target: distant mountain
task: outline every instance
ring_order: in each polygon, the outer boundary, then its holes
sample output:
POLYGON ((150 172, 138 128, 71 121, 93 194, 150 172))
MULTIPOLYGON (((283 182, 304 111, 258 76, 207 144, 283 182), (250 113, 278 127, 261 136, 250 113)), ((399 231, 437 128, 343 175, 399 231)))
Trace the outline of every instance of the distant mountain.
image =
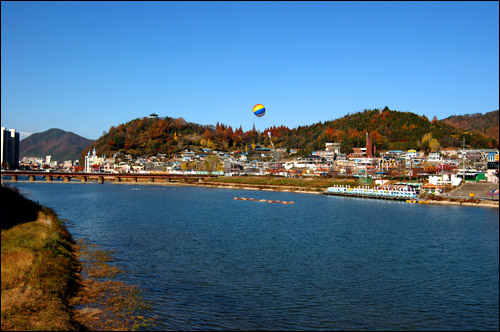
POLYGON ((33 134, 26 138, 20 141, 20 158, 27 157, 44 157, 48 155, 52 156, 52 160, 60 161, 61 162, 67 160, 79 160, 82 151, 90 146, 95 141, 93 140, 87 139, 76 134, 59 129, 50 129, 44 132, 33 134))
POLYGON ((468 131, 477 131, 489 136, 499 139, 499 110, 494 111, 483 114, 479 113, 474 114, 456 115, 444 119, 442 120, 446 122, 462 128, 468 131))

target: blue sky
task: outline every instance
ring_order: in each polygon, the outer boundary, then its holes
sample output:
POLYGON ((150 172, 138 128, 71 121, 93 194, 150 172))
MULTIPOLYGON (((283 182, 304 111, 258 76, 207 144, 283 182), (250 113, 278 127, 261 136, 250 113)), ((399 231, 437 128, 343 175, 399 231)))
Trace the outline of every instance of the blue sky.
POLYGON ((499 2, 483 2, 214 2, 9 2, 1 2, 1 125, 22 132, 22 138, 28 134, 58 128, 95 140, 111 127, 154 113, 204 125, 222 123, 246 130, 285 125, 291 128, 339 118, 349 113, 384 107, 440 119, 453 115, 490 112, 499 109, 499 2), (266 106, 266 116, 257 119, 252 112, 253 106, 259 103, 266 106))

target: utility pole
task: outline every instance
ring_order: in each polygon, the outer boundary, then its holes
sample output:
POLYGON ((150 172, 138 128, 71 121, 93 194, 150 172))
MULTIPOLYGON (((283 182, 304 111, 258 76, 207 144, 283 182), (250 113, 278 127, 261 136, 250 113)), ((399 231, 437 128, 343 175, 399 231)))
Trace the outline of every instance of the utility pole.
POLYGON ((271 132, 268 132, 268 135, 273 148, 274 156, 274 157, 276 161, 276 169, 278 172, 279 166, 278 154, 272 141, 271 134, 271 132))
POLYGON ((461 189, 463 185, 464 183, 465 185, 465 135, 463 138, 463 150, 462 154, 463 162, 463 178, 462 185, 460 187, 460 198, 461 196, 461 189))
POLYGON ((464 135, 463 142, 463 181, 465 184, 465 137, 464 135))

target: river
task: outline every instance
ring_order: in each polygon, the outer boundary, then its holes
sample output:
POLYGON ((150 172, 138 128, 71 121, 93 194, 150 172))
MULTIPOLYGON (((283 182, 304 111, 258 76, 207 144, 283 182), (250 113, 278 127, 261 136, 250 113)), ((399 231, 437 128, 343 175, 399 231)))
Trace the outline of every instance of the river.
POLYGON ((39 183, 19 182, 8 184, 18 188, 27 198, 53 208, 62 219, 75 239, 84 238, 115 251, 115 263, 126 271, 119 279, 141 287, 146 300, 152 301, 153 307, 147 317, 155 317, 157 324, 147 329, 162 330, 499 330, 499 209, 488 208, 410 204, 403 202, 293 193, 180 186, 117 184, 39 183), (251 201, 234 200, 234 196, 296 202, 289 205, 251 201))

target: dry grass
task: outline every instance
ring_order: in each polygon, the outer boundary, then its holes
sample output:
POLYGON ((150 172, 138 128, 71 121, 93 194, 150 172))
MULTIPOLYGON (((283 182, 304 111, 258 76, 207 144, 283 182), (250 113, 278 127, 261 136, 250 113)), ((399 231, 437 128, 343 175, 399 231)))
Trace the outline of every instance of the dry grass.
POLYGON ((25 250, 6 252, 4 254, 2 248, 1 263, 1 276, 2 284, 1 282, 2 298, 2 309, 4 309, 4 291, 10 290, 19 287, 24 287, 24 281, 26 273, 28 272, 33 264, 34 254, 25 250))
POLYGON ((71 247, 71 238, 66 238, 57 230, 62 226, 52 223, 53 216, 41 211, 38 220, 20 224, 1 231, 1 241, 2 245, 1 262, 1 330, 73 330, 81 328, 74 322, 72 313, 65 299, 67 295, 74 286, 74 266, 71 261, 71 252, 64 253, 67 247, 71 247))
POLYGON ((15 226, 8 230, 2 230, 2 252, 1 259, 2 291, 1 296, 2 330, 132 330, 151 325, 153 321, 138 314, 150 307, 143 300, 139 287, 111 279, 122 271, 112 264, 112 251, 101 250, 97 246, 80 241, 74 248, 74 253, 68 252, 62 244, 47 250, 58 255, 49 255, 44 249, 59 241, 59 236, 51 232, 47 223, 38 221, 15 226), (68 269, 73 264, 67 259, 76 260, 79 254, 83 261, 81 273, 86 277, 82 280, 74 270, 68 269), (80 279, 77 292, 71 279, 80 279))
POLYGON ((149 326, 153 323, 152 319, 147 319, 139 314, 149 309, 150 305, 144 301, 137 286, 110 279, 122 272, 118 267, 111 265, 113 251, 101 249, 96 245, 80 240, 78 244, 78 249, 83 265, 82 273, 85 277, 82 283, 82 287, 77 297, 73 298, 72 304, 75 308, 75 318, 91 330, 109 330, 113 331, 128 330, 135 330, 139 328, 149 326))
POLYGON ((77 248, 80 256, 79 257, 82 262, 84 268, 84 272, 87 277, 96 279, 105 278, 112 278, 122 272, 118 267, 110 264, 113 260, 112 255, 115 250, 107 250, 101 249, 96 245, 79 239, 77 248))
POLYGON ((16 192, 2 186, 1 191, 2 218, 8 216, 2 220, 1 239, 1 330, 49 330, 53 331, 86 330, 132 330, 151 325, 152 321, 138 314, 149 308, 143 300, 138 287, 110 279, 122 271, 112 264, 112 251, 107 251, 86 243, 75 244, 67 230, 52 209, 44 207, 25 199, 16 192), (17 209, 26 209, 22 214, 17 214, 17 209))

